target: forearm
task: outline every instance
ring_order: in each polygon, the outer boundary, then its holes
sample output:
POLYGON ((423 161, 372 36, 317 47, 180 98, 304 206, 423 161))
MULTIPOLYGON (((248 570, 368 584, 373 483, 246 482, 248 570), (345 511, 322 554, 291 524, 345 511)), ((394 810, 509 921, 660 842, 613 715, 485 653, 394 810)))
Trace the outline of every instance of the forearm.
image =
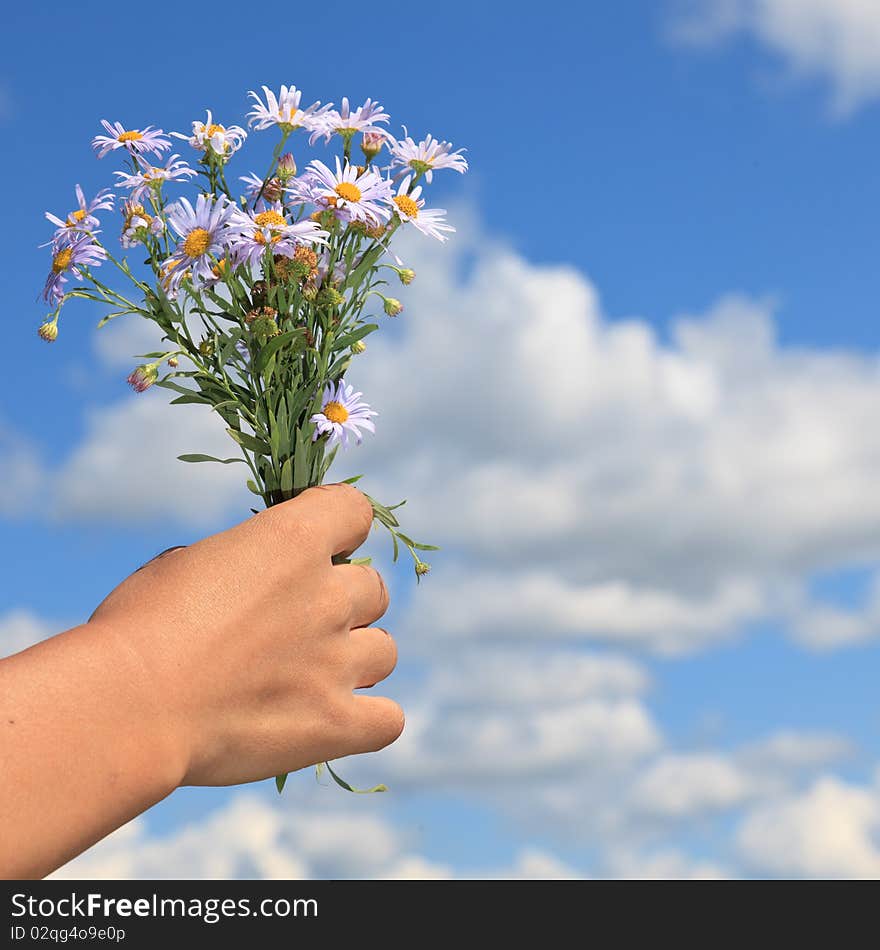
POLYGON ((182 780, 186 767, 171 722, 150 690, 149 674, 119 632, 91 623, 69 631, 0 662, 0 877, 42 877, 169 794, 182 780))

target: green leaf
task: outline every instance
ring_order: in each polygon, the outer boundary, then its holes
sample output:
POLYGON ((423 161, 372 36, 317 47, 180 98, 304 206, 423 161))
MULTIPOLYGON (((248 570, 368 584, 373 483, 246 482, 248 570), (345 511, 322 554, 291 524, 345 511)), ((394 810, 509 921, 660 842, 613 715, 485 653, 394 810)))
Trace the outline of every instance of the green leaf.
POLYGON ((255 373, 261 374, 272 357, 283 347, 290 345, 290 352, 294 353, 305 347, 304 331, 302 327, 279 334, 274 337, 261 347, 254 364, 255 373))
POLYGON ((193 392, 179 396, 172 400, 170 404, 172 405, 193 404, 211 404, 211 400, 199 394, 193 392))
POLYGON ((362 474, 361 475, 353 476, 345 479, 339 484, 354 484, 364 477, 362 474))
POLYGON ((379 328, 379 324, 364 324, 338 338, 335 342, 335 347, 341 350, 350 346, 379 328))
POLYGON ((289 456, 284 462, 281 469, 280 482, 280 487, 283 493, 292 493, 293 487, 293 469, 292 460, 289 456))
POLYGON ((247 433, 231 428, 227 428, 227 432, 238 444, 252 452, 262 455, 268 454, 269 448, 264 442, 247 433))
POLYGON ((277 790, 280 795, 284 788, 288 776, 288 772, 284 774, 275 777, 275 781, 277 790))
POLYGON ((247 488, 253 493, 261 497, 262 497, 262 493, 253 479, 248 479, 246 483, 247 488))
POLYGON ((380 784, 368 789, 360 789, 351 785, 339 776, 333 769, 327 761, 325 764, 328 771, 331 776, 338 785, 347 791, 358 794, 369 794, 383 792, 389 791, 386 785, 380 784))
POLYGON ((236 457, 234 458, 220 459, 212 456, 201 454, 184 454, 177 457, 180 461, 195 463, 198 462, 216 462, 222 464, 240 463, 245 464, 244 459, 236 457))
POLYGON ((372 563, 372 557, 366 556, 364 557, 353 558, 349 560, 349 563, 353 565, 361 565, 370 566, 372 563))

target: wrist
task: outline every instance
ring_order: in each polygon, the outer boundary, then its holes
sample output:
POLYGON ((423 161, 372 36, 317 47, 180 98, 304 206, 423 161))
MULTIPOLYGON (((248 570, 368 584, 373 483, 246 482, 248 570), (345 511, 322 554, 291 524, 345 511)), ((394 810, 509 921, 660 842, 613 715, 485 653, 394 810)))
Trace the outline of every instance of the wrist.
POLYGON ((112 684, 113 701, 120 715, 115 727, 124 747, 120 752, 123 759, 131 764, 144 783, 144 791, 159 801, 180 786, 189 768, 190 753, 187 730, 178 709, 169 700, 174 693, 167 689, 157 667, 135 643, 130 631, 110 621, 100 618, 91 620, 74 631, 93 656, 103 658, 105 683, 112 684))

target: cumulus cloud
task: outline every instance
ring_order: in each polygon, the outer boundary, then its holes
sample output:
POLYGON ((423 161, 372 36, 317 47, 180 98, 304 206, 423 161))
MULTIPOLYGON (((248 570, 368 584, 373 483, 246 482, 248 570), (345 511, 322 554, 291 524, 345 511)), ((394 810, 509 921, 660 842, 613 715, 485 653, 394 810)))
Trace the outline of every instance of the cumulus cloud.
POLYGON ((880 7, 871 0, 689 0, 678 4, 671 31, 673 38, 682 43, 700 46, 714 45, 738 34, 748 34, 782 59, 795 76, 822 78, 831 85, 833 109, 839 114, 846 114, 880 95, 880 7))
POLYGON ((818 778, 807 790, 757 808, 744 820, 736 836, 742 857, 753 867, 783 875, 830 878, 879 878, 880 873, 880 790, 876 785, 864 787, 850 784, 832 776, 818 778))
MULTIPOLYGON (((430 860, 411 848, 407 834, 387 820, 360 809, 350 811, 310 809, 306 815, 279 804, 270 804, 253 793, 240 791, 223 807, 167 834, 151 835, 147 819, 139 818, 117 830, 92 849, 51 875, 51 879, 249 879, 446 879, 457 875, 451 866, 430 860)), ((581 874, 548 852, 527 847, 506 867, 462 870, 458 876, 469 878, 571 878, 581 874)))

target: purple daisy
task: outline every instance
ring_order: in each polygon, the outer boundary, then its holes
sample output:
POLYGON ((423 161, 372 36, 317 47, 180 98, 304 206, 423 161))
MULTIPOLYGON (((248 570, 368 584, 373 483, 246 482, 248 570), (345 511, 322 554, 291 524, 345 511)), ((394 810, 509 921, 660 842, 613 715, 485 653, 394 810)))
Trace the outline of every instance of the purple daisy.
POLYGON ((258 130, 266 129, 276 124, 288 133, 302 127, 312 129, 317 127, 315 123, 329 110, 332 104, 321 106, 319 101, 304 109, 300 108, 302 92, 292 85, 289 87, 282 85, 278 96, 266 86, 262 87, 266 102, 264 103, 256 92, 250 90, 249 95, 256 103, 248 114, 249 124, 258 130))
POLYGON ((94 232, 100 223, 93 213, 99 210, 113 210, 113 203, 115 196, 107 188, 100 191, 91 202, 87 202, 82 187, 78 183, 75 188, 79 208, 70 212, 66 219, 62 219, 46 211, 44 216, 57 227, 51 243, 56 249, 81 237, 84 232, 94 232))
POLYGON ((92 142, 92 146, 97 152, 97 157, 102 158, 111 151, 124 148, 131 153, 141 155, 148 153, 160 154, 164 151, 170 150, 171 143, 162 130, 149 126, 142 130, 126 130, 120 122, 111 123, 105 119, 100 120, 108 135, 96 135, 92 142))
POLYGON ((260 209, 243 216, 245 226, 242 232, 230 240, 230 254, 236 264, 257 264, 268 248, 275 254, 292 257, 299 244, 325 244, 329 235, 317 223, 307 219, 292 223, 286 219, 281 202, 268 203, 260 202, 260 209))
POLYGON ((369 99, 356 111, 351 112, 348 99, 343 97, 341 110, 327 110, 316 122, 308 143, 313 144, 322 136, 328 143, 333 134, 340 134, 347 143, 357 131, 385 136, 389 133, 378 127, 376 123, 388 123, 390 118, 381 105, 369 99))
POLYGON ((420 197, 422 190, 421 185, 417 186, 410 191, 412 176, 407 176, 401 184, 396 195, 392 199, 395 210, 402 221, 411 223, 424 234, 434 237, 443 242, 447 240, 443 232, 454 232, 455 228, 445 222, 446 211, 442 209, 424 209, 425 200, 420 197))
POLYGON ((167 208, 166 214, 168 223, 181 239, 174 253, 165 261, 166 285, 171 292, 176 293, 180 283, 188 275, 196 287, 213 282, 216 276, 213 270, 216 260, 224 258, 229 248, 231 239, 240 233, 250 223, 248 218, 231 202, 224 196, 215 199, 209 195, 199 194, 195 209, 185 197, 167 208))
POLYGON ((225 161, 242 146, 247 136, 247 132, 242 128, 236 125, 227 126, 214 122, 211 111, 206 109, 207 117, 206 122, 196 121, 192 122, 192 135, 174 132, 170 135, 188 142, 192 147, 207 154, 212 153, 221 159, 225 161))
POLYGON ((465 149, 452 150, 452 144, 434 139, 430 134, 418 144, 409 135, 404 125, 405 138, 401 141, 391 138, 390 148, 392 156, 391 167, 401 167, 425 176, 427 182, 431 184, 433 169, 449 168, 460 173, 467 172, 468 164, 462 153, 465 149))
POLYGON ((375 426, 371 417, 378 415, 366 403, 361 401, 362 392, 354 392, 353 387, 340 379, 337 385, 330 383, 325 388, 321 412, 312 415, 309 421, 316 426, 313 441, 326 434, 328 447, 338 443, 347 449, 349 434, 353 435, 357 444, 361 444, 363 438, 360 428, 375 433, 375 426))
POLYGON ((151 188, 158 192, 165 182, 181 181, 196 176, 197 172, 176 154, 169 157, 164 166, 153 166, 139 159, 140 171, 134 174, 121 171, 114 172, 118 179, 117 186, 131 189, 131 199, 137 201, 151 188))
POLYGON ((63 286, 67 281, 68 272, 74 274, 78 279, 82 279, 81 266, 98 265, 106 259, 107 255, 103 247, 97 244, 91 234, 83 234, 64 246, 57 249, 53 255, 51 271, 46 281, 42 295, 44 300, 49 301, 50 297, 56 303, 60 303, 64 296, 63 286))
POLYGON ((368 225, 386 223, 390 217, 391 186, 389 182, 371 170, 361 171, 358 167, 347 164, 343 167, 337 156, 335 173, 319 160, 312 161, 306 173, 289 186, 288 192, 299 200, 313 203, 321 210, 332 209, 341 221, 361 221, 368 225))

